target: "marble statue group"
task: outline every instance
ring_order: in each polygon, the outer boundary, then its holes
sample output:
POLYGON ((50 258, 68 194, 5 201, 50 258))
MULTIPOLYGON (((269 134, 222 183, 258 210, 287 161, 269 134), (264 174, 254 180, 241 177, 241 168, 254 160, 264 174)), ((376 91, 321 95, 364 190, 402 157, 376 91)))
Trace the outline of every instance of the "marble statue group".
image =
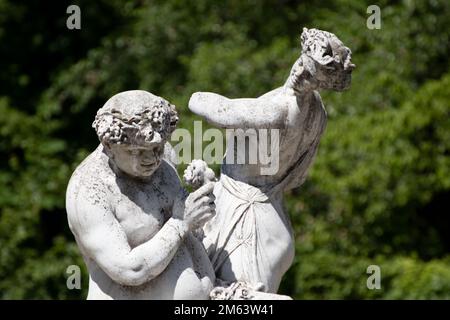
POLYGON ((326 125, 327 115, 318 91, 328 89, 339 91, 349 88, 354 67, 351 61, 351 51, 335 35, 321 30, 304 28, 301 37, 301 54, 293 66, 284 85, 257 98, 230 99, 215 93, 197 92, 190 97, 188 109, 212 125, 221 128, 234 128, 262 130, 276 128, 281 133, 278 141, 279 161, 277 173, 269 175, 261 175, 260 164, 223 162, 218 178, 202 159, 193 160, 184 173, 184 186, 178 175, 169 139, 179 120, 175 106, 163 98, 142 90, 121 92, 111 98, 98 110, 93 126, 100 141, 99 146, 75 170, 67 187, 66 206, 69 226, 74 236, 89 273, 89 299, 291 299, 277 293, 282 277, 292 264, 294 256, 294 237, 288 213, 283 210, 283 191, 298 187, 302 184, 313 161, 326 125), (186 186, 193 192, 187 193, 186 186))

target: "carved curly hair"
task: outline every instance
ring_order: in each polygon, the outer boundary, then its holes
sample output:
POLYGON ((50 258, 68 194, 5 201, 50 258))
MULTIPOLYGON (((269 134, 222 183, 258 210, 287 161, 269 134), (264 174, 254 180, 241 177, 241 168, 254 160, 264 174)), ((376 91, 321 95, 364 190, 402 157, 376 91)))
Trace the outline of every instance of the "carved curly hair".
POLYGON ((178 120, 178 116, 174 105, 170 104, 167 100, 142 90, 134 90, 119 93, 110 98, 103 107, 99 109, 92 126, 95 129, 100 141, 104 144, 125 144, 142 145, 156 143, 161 143, 168 140, 171 134, 175 130, 178 120))

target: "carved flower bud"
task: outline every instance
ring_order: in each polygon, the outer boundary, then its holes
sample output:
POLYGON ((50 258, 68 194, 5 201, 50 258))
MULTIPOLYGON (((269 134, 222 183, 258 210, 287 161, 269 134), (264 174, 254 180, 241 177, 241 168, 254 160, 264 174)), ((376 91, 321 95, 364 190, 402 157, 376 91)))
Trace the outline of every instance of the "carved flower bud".
POLYGON ((194 190, 198 189, 203 185, 208 183, 217 181, 213 170, 209 168, 205 161, 197 159, 194 159, 189 165, 184 172, 183 178, 186 184, 190 185, 194 190))

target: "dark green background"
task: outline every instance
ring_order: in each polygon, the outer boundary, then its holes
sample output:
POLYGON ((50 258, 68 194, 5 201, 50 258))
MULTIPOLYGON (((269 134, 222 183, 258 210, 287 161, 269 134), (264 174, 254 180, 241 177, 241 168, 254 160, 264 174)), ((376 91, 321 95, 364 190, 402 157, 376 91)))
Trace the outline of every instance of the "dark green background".
POLYGON ((446 0, 400 1, 290 1, 286 0, 238 1, 175 0, 147 1, 0 1, 0 299, 40 298, 77 299, 86 297, 88 276, 65 219, 65 189, 71 173, 84 157, 96 147, 98 140, 91 126, 96 111, 112 95, 128 89, 143 89, 164 97, 176 105, 181 115, 180 127, 191 128, 195 117, 187 110, 187 101, 194 91, 212 91, 231 97, 255 97, 283 84, 300 51, 299 38, 302 27, 315 27, 335 33, 353 52, 353 61, 357 64, 351 89, 343 93, 323 92, 322 96, 329 115, 329 122, 307 182, 286 195, 286 205, 296 230, 296 256, 294 264, 285 277, 280 292, 299 299, 328 298, 347 299, 386 298, 401 299, 450 298, 450 219, 448 205, 450 194, 450 123, 449 118, 450 78, 449 61, 450 3, 446 0), (67 290, 65 269, 74 263, 83 267, 82 290, 67 290), (370 31, 366 26, 367 8, 372 3, 381 7, 382 29, 370 31), (368 290, 366 269, 371 263, 381 266, 381 290, 368 290), (68 30, 66 9, 72 3, 81 7, 81 30, 68 30))

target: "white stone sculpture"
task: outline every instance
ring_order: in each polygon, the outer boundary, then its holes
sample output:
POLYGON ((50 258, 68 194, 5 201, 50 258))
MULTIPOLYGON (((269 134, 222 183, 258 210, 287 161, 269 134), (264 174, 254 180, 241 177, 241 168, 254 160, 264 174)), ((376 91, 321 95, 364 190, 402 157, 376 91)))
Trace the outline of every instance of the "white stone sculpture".
MULTIPOLYGON (((350 87, 351 73, 355 66, 351 62, 351 51, 334 35, 328 32, 305 28, 301 36, 302 51, 299 58, 294 64, 286 82, 283 86, 256 98, 230 99, 214 93, 198 92, 193 94, 189 102, 189 110, 203 117, 210 123, 221 128, 262 129, 276 128, 280 130, 278 172, 273 175, 261 175, 261 164, 238 164, 223 162, 220 180, 216 185, 214 192, 216 196, 216 215, 204 228, 205 237, 203 241, 213 265, 217 278, 228 283, 244 282, 247 286, 256 287, 265 292, 276 293, 283 275, 292 263, 294 255, 294 243, 293 232, 289 218, 283 210, 282 195, 283 191, 300 186, 304 181, 308 170, 317 151, 320 139, 326 124, 326 113, 318 90, 327 89, 341 91, 350 87)), ((227 296, 222 289, 216 296, 227 296)), ((227 153, 236 152, 227 148, 227 153)))
POLYGON ((194 159, 188 166, 184 172, 183 178, 186 184, 191 186, 193 189, 197 189, 207 183, 212 182, 216 182, 217 180, 215 177, 214 170, 210 169, 205 161, 198 159, 194 159))
MULTIPOLYGON (((217 286, 211 291, 210 296, 212 300, 292 300, 292 298, 288 296, 270 293, 263 292, 264 287, 261 283, 255 286, 243 281, 238 281, 230 284, 224 284, 224 286, 217 286)), ((217 284, 221 281, 219 281, 215 284, 217 284)))
MULTIPOLYGON (((178 119, 175 107, 164 99, 140 90, 122 92, 112 97, 98 112, 93 125, 101 142, 97 149, 80 164, 70 179, 66 196, 66 205, 69 223, 90 274, 88 299, 210 299, 222 300, 245 299, 291 299, 276 293, 283 275, 291 265, 294 255, 293 233, 289 218, 283 210, 282 195, 284 191, 301 185, 313 160, 326 123, 326 113, 318 91, 322 89, 341 91, 349 87, 354 66, 351 62, 351 51, 333 34, 323 31, 305 28, 301 36, 302 51, 284 85, 258 98, 230 99, 217 94, 200 92, 193 94, 189 102, 189 108, 212 124, 227 129, 255 129, 259 132, 269 129, 279 129, 280 139, 270 140, 271 152, 279 152, 277 167, 278 171, 271 175, 263 174, 262 166, 272 165, 265 163, 248 164, 223 163, 219 182, 203 160, 194 160, 185 171, 184 180, 194 191, 189 195, 182 187, 174 165, 174 153, 167 141, 176 126, 178 119)), ((227 149, 227 153, 236 153, 237 149, 227 149)))
POLYGON ((136 90, 119 93, 111 98, 98 112, 93 125, 101 142, 97 149, 80 164, 71 177, 67 190, 66 203, 69 224, 90 274, 88 299, 208 299, 216 279, 204 247, 190 232, 201 227, 214 213, 213 182, 207 183, 188 196, 182 187, 175 168, 164 157, 165 143, 174 129, 178 120, 175 107, 165 100, 150 93, 136 90))
MULTIPOLYGON (((242 281, 228 282, 217 279, 216 280, 214 289, 210 293, 210 298, 213 300, 293 300, 288 296, 263 292, 264 285, 261 282, 255 285, 242 281)), ((205 161, 199 159, 195 159, 189 164, 184 173, 183 177, 186 184, 191 186, 195 190, 208 183, 217 181, 214 172, 210 169, 205 161)), ((202 239, 204 238, 203 229, 197 229, 194 234, 197 238, 202 239)))

